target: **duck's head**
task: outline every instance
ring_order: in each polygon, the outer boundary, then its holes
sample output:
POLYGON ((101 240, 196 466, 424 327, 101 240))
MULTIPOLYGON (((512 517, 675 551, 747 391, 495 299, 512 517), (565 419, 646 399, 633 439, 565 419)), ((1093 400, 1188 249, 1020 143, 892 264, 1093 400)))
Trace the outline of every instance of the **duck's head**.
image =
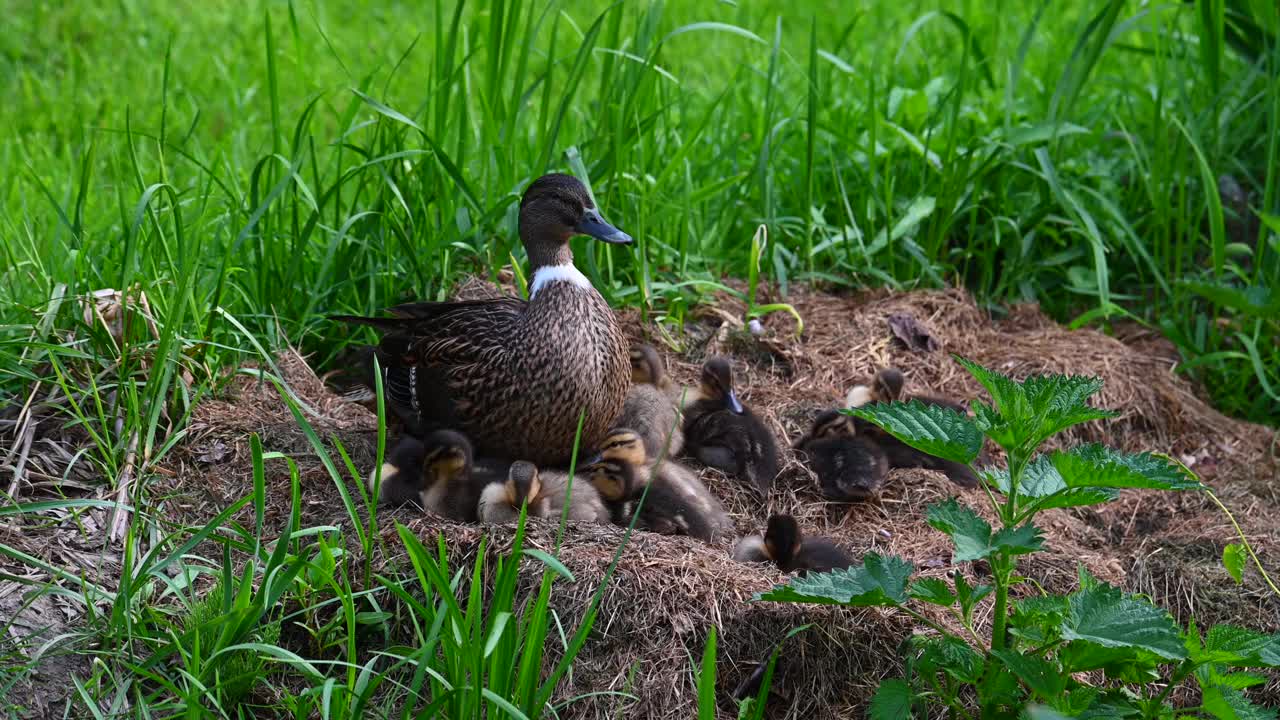
POLYGON ((727 358, 716 356, 707 360, 702 369, 700 380, 700 392, 703 398, 723 402, 724 408, 736 414, 742 414, 745 410, 734 393, 733 386, 732 367, 727 358))
POLYGON ((538 468, 532 463, 525 461, 516 461, 510 466, 506 483, 507 497, 512 506, 518 507, 527 502, 535 500, 540 493, 541 487, 538 468))
POLYGON ((519 217, 519 232, 533 267, 570 264, 572 257, 567 244, 573 235, 586 235, 611 244, 628 244, 633 241, 630 236, 604 220, 583 183, 576 178, 567 174, 551 173, 536 179, 526 190, 521 201, 519 217))
POLYGON ((423 442, 425 449, 424 476, 434 482, 452 483, 464 480, 470 473, 472 462, 472 448, 470 442, 460 433, 448 430, 439 430, 428 435, 423 442))
POLYGON ((801 438, 793 447, 798 448, 811 441, 824 438, 847 437, 855 435, 855 425, 852 417, 844 414, 837 410, 827 410, 817 416, 808 435, 801 438))
POLYGON ((594 487, 603 499, 610 502, 617 502, 625 500, 631 497, 637 485, 635 466, 624 461, 602 459, 586 467, 584 471, 589 483, 594 487))
POLYGON ((905 377, 900 370, 891 367, 877 371, 870 385, 863 384, 853 387, 849 392, 846 398, 846 406, 853 408, 860 407, 871 403, 882 402, 892 402, 900 399, 905 383, 905 377))
POLYGON ((623 463, 636 467, 644 466, 648 459, 642 438, 638 433, 628 428, 613 428, 600 445, 598 454, 588 461, 587 465, 591 466, 603 461, 610 461, 623 463))
POLYGON ((792 516, 783 514, 776 514, 769 517, 764 538, 764 544, 766 552, 772 560, 780 565, 786 564, 794 557, 802 542, 802 536, 797 522, 792 516))
POLYGON ((660 356, 652 346, 645 344, 633 345, 630 351, 630 360, 632 371, 632 384, 649 384, 657 386, 663 384, 665 377, 665 369, 660 356))

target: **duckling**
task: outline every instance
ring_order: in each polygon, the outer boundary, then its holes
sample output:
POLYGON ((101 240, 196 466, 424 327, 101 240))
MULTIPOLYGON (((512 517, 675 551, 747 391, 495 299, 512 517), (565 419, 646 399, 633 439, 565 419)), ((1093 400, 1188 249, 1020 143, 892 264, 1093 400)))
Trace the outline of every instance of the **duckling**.
POLYGON ((608 523, 611 514, 590 482, 574 482, 570 496, 569 477, 566 473, 540 472, 538 466, 526 461, 516 461, 510 465, 506 481, 491 483, 484 488, 478 502, 478 513, 482 521, 488 523, 510 523, 518 518, 521 506, 527 503, 529 517, 559 518, 567 500, 569 504, 568 519, 577 522, 608 523))
MULTIPOLYGON (((967 465, 928 454, 907 445, 872 423, 855 417, 855 429, 857 433, 873 440, 884 450, 890 468, 922 468, 941 472, 957 485, 968 488, 977 487, 978 477, 967 465)), ((949 408, 961 414, 968 414, 968 409, 962 404, 943 397, 923 395, 904 396, 905 377, 901 371, 895 368, 886 368, 877 372, 871 385, 858 385, 850 390, 846 399, 848 407, 855 408, 872 403, 917 400, 925 404, 949 408)))
MULTIPOLYGON (((422 442, 408 436, 401 440, 383 466, 379 501, 392 505, 414 504, 424 509, 455 520, 475 521, 478 488, 471 482, 472 450, 466 437, 454 431, 440 430, 429 434, 422 442)), ((371 490, 376 477, 370 476, 371 490)))
POLYGON ((735 546, 733 558, 741 562, 773 562, 784 572, 797 572, 802 576, 812 572, 820 573, 851 566, 854 562, 848 555, 832 542, 824 538, 804 538, 795 519, 790 515, 776 514, 769 517, 764 537, 756 535, 745 537, 735 546))
POLYGON ((828 410, 818 415, 809 434, 799 439, 793 447, 807 456, 808 465, 817 475, 824 495, 829 499, 842 502, 853 502, 866 500, 875 495, 888 474, 888 461, 885 451, 874 441, 855 434, 854 418, 835 410, 828 410))
POLYGON ((676 462, 668 460, 655 461, 648 457, 640 433, 626 428, 615 428, 606 440, 597 459, 588 466, 588 476, 604 498, 612 502, 616 522, 627 525, 647 485, 648 491, 638 524, 646 529, 665 534, 685 534, 709 541, 732 531, 732 520, 720 502, 691 470, 676 462))
POLYGON ((632 347, 630 357, 632 372, 632 386, 627 395, 622 412, 615 425, 636 429, 643 440, 648 457, 660 457, 665 452, 665 457, 675 457, 683 447, 684 439, 674 386, 666 372, 660 356, 652 346, 641 344, 632 347))
POLYGON ((387 404, 417 436, 441 427, 458 428, 470 437, 477 453, 489 456, 524 459, 547 467, 569 462, 581 410, 586 412, 581 439, 584 446, 598 445, 621 412, 628 389, 628 344, 610 307, 573 263, 569 240, 574 235, 587 235, 608 243, 629 244, 632 238, 603 219, 583 183, 570 175, 550 174, 534 180, 523 195, 519 213, 519 230, 532 270, 528 301, 507 297, 448 302, 414 302, 390 308, 391 317, 331 316, 336 320, 379 328, 384 334, 374 354, 381 368, 387 404))
POLYGON ((726 358, 717 356, 706 360, 702 370, 697 399, 686 408, 684 429, 686 452, 705 464, 745 480, 762 495, 766 495, 779 470, 778 450, 772 435, 758 418, 740 403, 734 392, 731 365, 726 358))

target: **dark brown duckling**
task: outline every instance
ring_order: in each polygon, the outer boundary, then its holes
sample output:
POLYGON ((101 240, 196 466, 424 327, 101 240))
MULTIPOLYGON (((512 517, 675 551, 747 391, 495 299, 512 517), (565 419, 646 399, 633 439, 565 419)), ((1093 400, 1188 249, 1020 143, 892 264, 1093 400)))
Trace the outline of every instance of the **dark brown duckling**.
MULTIPOLYGON (((379 492, 381 502, 395 506, 412 504, 429 511, 456 520, 473 522, 476 518, 476 505, 480 490, 471 478, 472 456, 471 445, 464 435, 450 430, 439 430, 429 434, 421 441, 411 437, 402 438, 383 465, 381 485, 379 492)), ((376 477, 370 476, 371 490, 376 477)))
POLYGON ((576 522, 606 523, 610 521, 609 511, 593 486, 587 481, 573 482, 571 495, 567 473, 541 472, 535 464, 524 461, 516 461, 510 465, 506 481, 489 483, 483 490, 478 501, 478 516, 485 523, 508 523, 517 520, 522 505, 528 504, 527 516, 558 519, 567 501, 569 505, 568 520, 576 522))
POLYGON ((663 457, 676 457, 684 445, 682 421, 677 405, 676 389, 667 375, 661 357, 651 345, 639 344, 632 347, 630 354, 632 373, 632 386, 628 392, 622 413, 616 422, 617 426, 634 429, 643 439, 647 455, 652 458, 663 457))
POLYGON ((580 439, 588 447, 600 442, 621 412, 628 387, 628 346, 612 309, 574 264, 569 242, 574 235, 587 235, 608 243, 630 244, 632 238, 603 220, 584 184, 570 175, 548 174, 531 183, 521 200, 518 229, 530 263, 529 300, 507 297, 449 302, 414 302, 388 309, 392 317, 335 316, 331 319, 376 327, 384 334, 375 354, 381 368, 387 405, 417 437, 443 426, 465 430, 479 453, 489 456, 525 459, 549 466, 568 462, 574 446, 580 411, 587 411, 580 439))
POLYGON ((733 558, 741 562, 773 562, 784 572, 797 572, 802 576, 812 572, 820 573, 852 566, 853 560, 834 543, 824 538, 804 537, 795 519, 791 515, 777 514, 770 516, 764 537, 755 535, 742 538, 734 549, 733 558))
MULTIPOLYGON (((934 456, 911 447, 892 436, 874 424, 862 419, 855 419, 855 430, 857 434, 872 439, 884 450, 890 468, 922 468, 941 472, 957 485, 968 488, 976 487, 979 483, 976 474, 966 465, 934 456)), ((847 395, 846 402, 851 409, 874 403, 917 400, 925 404, 949 408, 963 415, 968 415, 968 409, 962 404, 943 397, 923 395, 904 395, 905 376, 897 368, 886 368, 877 372, 871 384, 855 386, 847 395)))
POLYGON ((607 439, 598 459, 584 468, 584 472, 610 508, 614 523, 627 526, 638 511, 637 527, 662 534, 693 536, 708 542, 731 529, 731 520, 719 502, 691 472, 687 474, 674 462, 649 463, 639 433, 620 427, 614 430, 607 439))
POLYGON ((828 410, 818 415, 810 432, 797 441, 793 448, 805 454, 808 465, 818 477, 820 486, 825 497, 838 502, 855 502, 867 500, 875 495, 886 479, 889 467, 886 454, 879 444, 869 438, 855 434, 854 418, 837 410, 828 410))
POLYGON ((759 419, 739 402, 733 390, 732 367, 725 357, 711 357, 703 365, 697 399, 686 407, 684 428, 686 453, 706 464, 746 481, 762 495, 766 496, 779 470, 778 450, 773 436, 759 419))

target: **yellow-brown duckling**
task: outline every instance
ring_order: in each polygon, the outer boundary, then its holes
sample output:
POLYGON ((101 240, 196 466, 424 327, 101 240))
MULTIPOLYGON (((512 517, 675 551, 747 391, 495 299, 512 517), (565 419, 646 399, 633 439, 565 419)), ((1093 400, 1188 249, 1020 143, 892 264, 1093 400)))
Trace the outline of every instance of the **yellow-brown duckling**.
POLYGON ((517 520, 522 506, 528 504, 527 516, 558 519, 568 501, 568 520, 576 522, 608 523, 611 514, 590 482, 574 482, 570 491, 568 473, 541 472, 536 465, 525 461, 516 461, 510 465, 506 481, 492 482, 483 489, 478 502, 478 515, 484 523, 509 523, 517 520))
MULTIPOLYGON (((978 486, 978 479, 975 473, 966 465, 934 456, 906 445, 877 426, 863 419, 855 419, 856 432, 875 441, 884 450, 890 468, 921 468, 942 472, 954 483, 963 487, 971 488, 978 486)), ((878 370, 870 385, 858 385, 850 390, 846 399, 848 407, 855 408, 874 403, 917 400, 924 404, 946 407, 966 416, 968 409, 962 404, 944 397, 921 395, 904 395, 905 378, 902 372, 894 367, 878 370)))
POLYGON ((632 373, 632 383, 616 425, 633 429, 642 437, 648 457, 676 457, 683 447, 684 441, 681 416, 677 406, 676 388, 667 375, 661 357, 652 346, 640 344, 632 347, 630 353, 632 373))
POLYGON ((813 572, 827 572, 834 569, 847 568, 853 564, 852 558, 832 542, 824 538, 804 537, 795 519, 790 515, 777 514, 770 516, 764 536, 755 535, 742 538, 734 549, 733 558, 741 562, 773 562, 784 572, 798 572, 801 576, 813 572))
MULTIPOLYGON (((410 504, 455 520, 474 522, 479 489, 471 478, 472 456, 471 445, 465 436, 451 430, 439 430, 428 434, 422 441, 406 436, 396 446, 383 464, 381 482, 378 489, 380 502, 394 506, 410 504)), ((374 489, 376 474, 369 477, 370 490, 374 489)))
POLYGON ((794 448, 805 455, 808 465, 818 477, 820 486, 825 497, 838 502, 854 502, 867 500, 874 496, 882 485, 888 473, 888 461, 885 451, 873 439, 856 435, 854 418, 835 410, 828 410, 818 415, 810 432, 795 443, 794 448))
POLYGON ((617 428, 607 437, 598 459, 583 469, 590 481, 610 507, 614 523, 627 526, 638 511, 637 527, 662 534, 692 536, 709 542, 732 529, 731 520, 718 500, 705 487, 693 473, 673 462, 649 463, 640 434, 627 428, 617 428))
POLYGON ((702 370, 697 400, 686 406, 684 428, 686 453, 706 464, 746 481, 762 495, 766 496, 779 470, 778 450, 773 436, 759 419, 739 401, 734 392, 731 365, 726 358, 717 356, 706 360, 702 370))

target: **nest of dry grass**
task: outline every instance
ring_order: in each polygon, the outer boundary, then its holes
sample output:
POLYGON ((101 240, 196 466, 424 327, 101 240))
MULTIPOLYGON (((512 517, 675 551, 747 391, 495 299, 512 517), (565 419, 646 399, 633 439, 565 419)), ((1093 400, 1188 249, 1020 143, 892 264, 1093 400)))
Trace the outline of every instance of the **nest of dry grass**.
MULTIPOLYGON (((735 357, 740 394, 788 446, 820 410, 840 404, 848 388, 888 364, 907 373, 908 390, 967 399, 980 396, 980 387, 949 356, 956 353, 1019 378, 1043 371, 1098 375, 1107 381, 1097 403, 1122 412, 1117 420, 1074 427, 1066 442, 1101 441, 1132 450, 1172 452, 1196 469, 1234 511, 1265 559, 1280 543, 1273 432, 1217 414, 1193 385, 1176 373, 1176 356, 1148 337, 1130 333, 1122 340, 1091 330, 1067 331, 1028 306, 996 321, 960 291, 877 292, 840 296, 801 289, 787 298, 806 319, 807 334, 795 339, 788 316, 769 316, 761 339, 742 331, 738 302, 729 296, 683 329, 676 352, 632 310, 622 315, 630 335, 665 347, 670 371, 679 382, 694 382, 701 359, 716 352, 735 357), (886 319, 901 312, 913 316, 939 342, 937 352, 913 352, 894 339, 886 319)), ((633 717, 690 717, 696 698, 691 670, 711 625, 720 629, 721 685, 732 690, 792 627, 809 622, 814 626, 789 642, 776 686, 773 717, 854 717, 882 677, 899 671, 897 647, 915 628, 904 615, 875 609, 806 608, 748 601, 785 578, 771 568, 738 564, 729 559, 729 546, 637 532, 623 554, 595 629, 558 694, 562 697, 610 690, 630 693, 635 700, 599 695, 575 707, 575 715, 598 716, 621 709, 633 717)), ((1047 551, 1026 558, 1023 572, 1053 592, 1073 589, 1079 563, 1110 582, 1150 594, 1183 621, 1236 622, 1266 630, 1280 629, 1280 606, 1255 577, 1236 589, 1218 563, 1222 546, 1233 539, 1231 524, 1205 497, 1135 491, 1105 508, 1048 512, 1043 517, 1047 551)), ((990 517, 980 491, 962 491, 937 474, 919 470, 893 470, 878 501, 859 505, 826 504, 809 472, 786 450, 785 467, 766 502, 715 471, 703 470, 703 479, 723 500, 741 533, 759 532, 770 512, 790 512, 808 532, 827 535, 856 556, 871 550, 905 556, 925 576, 959 573, 980 581, 984 566, 951 564, 949 540, 923 522, 926 505, 955 494, 990 517)), ((274 387, 242 376, 231 383, 227 396, 198 406, 186 439, 171 457, 165 481, 172 491, 167 510, 195 523, 249 492, 248 433, 258 433, 266 450, 284 452, 300 462, 304 524, 347 524, 337 489, 274 387)), ((373 466, 376 427, 373 415, 330 392, 302 358, 290 352, 277 360, 281 373, 325 443, 340 442, 363 473, 373 466)), ((577 580, 557 583, 552 602, 567 628, 583 615, 623 535, 617 527, 571 527, 559 556, 577 580)), ((509 544, 512 530, 453 524, 397 510, 395 517, 430 541, 443 532, 454 564, 474 561, 483 532, 489 532, 491 555, 509 544)), ((268 465, 268 516, 277 527, 287 518, 289 477, 282 464, 268 465)), ((553 549, 554 529, 534 522, 526 542, 535 547, 553 549)), ((392 572, 401 563, 393 533, 376 563, 392 572)), ((471 283, 462 293, 473 298, 493 291, 483 283, 471 283)), ((537 587, 538 567, 527 563, 527 589, 537 587)), ((1263 700, 1280 698, 1273 680, 1263 700)))

